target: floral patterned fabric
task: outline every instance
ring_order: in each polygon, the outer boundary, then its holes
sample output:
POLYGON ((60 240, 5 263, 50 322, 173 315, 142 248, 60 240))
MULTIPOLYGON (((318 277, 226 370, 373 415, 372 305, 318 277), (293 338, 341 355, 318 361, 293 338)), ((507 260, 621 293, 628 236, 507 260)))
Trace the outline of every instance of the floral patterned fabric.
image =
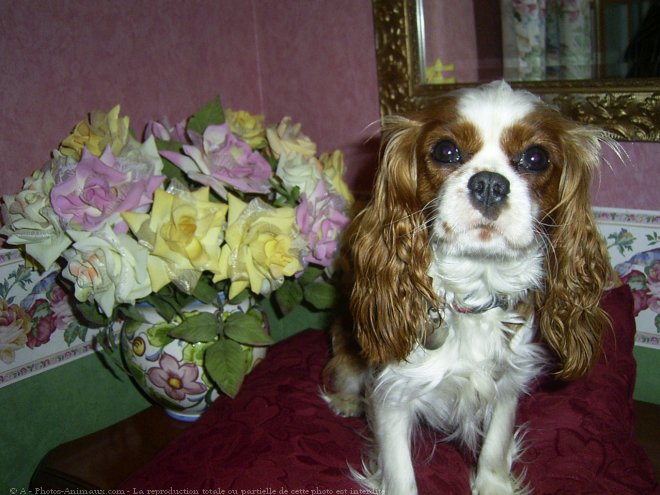
MULTIPOLYGON (((273 347, 266 360, 249 375, 236 399, 219 399, 197 422, 124 483, 124 489, 170 489, 223 490, 229 494, 251 489, 255 493, 363 493, 349 478, 349 466, 359 467, 366 445, 367 427, 364 420, 336 417, 318 395, 319 375, 329 355, 327 334, 309 330, 273 347)), ((633 439, 632 393, 635 375, 635 364, 632 354, 634 329, 632 296, 628 286, 609 291, 601 303, 612 317, 614 330, 607 335, 604 354, 589 377, 572 383, 557 383, 548 378, 521 404, 518 421, 527 424, 526 451, 515 469, 527 471, 526 479, 536 494, 649 494, 658 492, 651 465, 646 455, 633 439)), ((450 444, 435 443, 440 434, 425 432, 418 437, 415 449, 419 487, 422 494, 469 494, 468 482, 471 460, 450 444)))

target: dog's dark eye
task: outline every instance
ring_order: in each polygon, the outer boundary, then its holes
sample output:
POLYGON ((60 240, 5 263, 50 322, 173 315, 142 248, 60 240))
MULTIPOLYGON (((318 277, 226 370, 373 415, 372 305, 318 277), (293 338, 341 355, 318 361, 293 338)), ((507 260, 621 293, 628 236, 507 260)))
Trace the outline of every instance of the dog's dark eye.
POLYGON ((434 144, 431 150, 431 158, 436 162, 442 164, 457 164, 462 163, 462 158, 460 150, 456 144, 449 140, 442 140, 434 144))
POLYGON ((549 156, 547 151, 543 148, 539 146, 531 146, 523 152, 519 159, 518 166, 532 172, 540 172, 546 169, 549 165, 549 156))

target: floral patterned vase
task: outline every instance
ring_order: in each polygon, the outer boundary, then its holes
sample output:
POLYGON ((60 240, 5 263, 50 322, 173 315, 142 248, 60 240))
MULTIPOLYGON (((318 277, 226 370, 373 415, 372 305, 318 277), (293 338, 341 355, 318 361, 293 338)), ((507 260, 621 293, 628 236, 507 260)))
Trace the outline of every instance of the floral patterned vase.
MULTIPOLYGON (((157 404, 163 407, 168 415, 181 421, 195 421, 219 395, 219 390, 209 378, 203 367, 203 352, 211 343, 190 343, 180 339, 173 338, 168 335, 169 331, 182 321, 177 317, 171 322, 166 322, 150 305, 138 308, 146 321, 138 326, 125 324, 121 333, 121 349, 129 372, 143 392, 157 404)), ((245 356, 248 372, 265 357, 266 348, 242 346, 245 356)), ((201 312, 213 313, 219 310, 213 305, 196 304, 182 314, 184 319, 201 312)), ((223 309, 223 313, 245 310, 240 306, 233 306, 226 304, 223 309)))

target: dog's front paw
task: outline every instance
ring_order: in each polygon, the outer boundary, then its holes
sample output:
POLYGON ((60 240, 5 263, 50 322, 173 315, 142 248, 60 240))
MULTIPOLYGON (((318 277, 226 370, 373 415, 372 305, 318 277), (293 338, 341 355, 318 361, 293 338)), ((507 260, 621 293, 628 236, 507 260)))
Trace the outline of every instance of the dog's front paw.
POLYGON ((473 470, 471 474, 470 480, 472 495, 529 495, 531 491, 522 483, 522 477, 517 478, 508 472, 500 472, 495 470, 481 469, 476 472, 473 470))
POLYGON ((410 477, 402 476, 390 476, 388 480, 383 479, 384 475, 382 470, 375 459, 363 459, 362 473, 349 466, 352 477, 363 489, 360 493, 366 493, 376 495, 418 495, 413 471, 410 472, 410 477))
POLYGON ((355 417, 363 415, 364 409, 363 398, 357 395, 345 393, 335 393, 321 392, 322 397, 333 411, 337 414, 344 417, 355 417))

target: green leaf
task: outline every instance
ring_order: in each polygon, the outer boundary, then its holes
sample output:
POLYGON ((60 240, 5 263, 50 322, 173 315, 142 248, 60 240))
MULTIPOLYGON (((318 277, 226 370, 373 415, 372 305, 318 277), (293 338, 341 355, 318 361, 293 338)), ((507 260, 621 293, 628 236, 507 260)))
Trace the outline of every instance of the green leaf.
POLYGON ((324 270, 322 268, 310 265, 298 279, 299 282, 304 286, 314 282, 322 275, 324 270))
POLYGON ((146 302, 153 306, 157 313, 166 321, 172 321, 173 318, 178 315, 177 305, 175 299, 157 294, 149 294, 145 299, 146 302))
POLYGON ((248 289, 245 289, 242 291, 233 298, 227 301, 229 304, 234 305, 238 305, 245 301, 249 296, 250 294, 248 289))
POLYGON ((215 286, 211 281, 211 280, 205 277, 201 277, 193 292, 193 296, 200 301, 207 304, 212 304, 216 301, 218 296, 218 292, 215 286))
POLYGON ((317 309, 324 310, 332 308, 337 303, 337 290, 333 285, 323 282, 315 282, 304 287, 304 299, 317 309))
POLYGON ((287 206, 295 207, 299 203, 301 192, 299 186, 295 186, 289 191, 282 183, 280 179, 271 178, 270 180, 271 188, 277 192, 277 196, 274 202, 274 206, 278 207, 287 206))
POLYGON ((299 201, 301 196, 301 192, 300 187, 296 185, 292 188, 291 193, 291 198, 296 205, 299 201))
POLYGON ((131 319, 126 319, 123 324, 122 328, 125 333, 129 335, 133 335, 146 321, 139 321, 131 319))
POLYGON ((275 300, 279 308, 283 315, 287 314, 302 302, 304 297, 301 285, 296 281, 295 281, 286 278, 283 284, 274 294, 275 300))
POLYGON ((185 172, 178 167, 172 162, 166 158, 161 157, 163 164, 163 173, 170 181, 177 180, 182 183, 186 183, 186 177, 185 172))
POLYGON ((304 304, 297 307, 284 317, 273 307, 274 303, 270 298, 261 301, 261 306, 267 316, 268 320, 269 333, 275 342, 281 341, 307 329, 327 329, 336 317, 335 311, 325 311, 313 310, 310 305, 304 304))
POLYGON ((177 141, 168 141, 155 138, 155 143, 158 151, 167 151, 182 152, 182 144, 177 141))
POLYGON ((204 131, 209 125, 216 125, 223 124, 225 121, 224 112, 219 97, 216 97, 210 102, 195 113, 190 119, 188 123, 188 128, 202 135, 204 131))
POLYGON ((151 325, 147 330, 146 334, 150 344, 156 347, 163 347, 173 341, 173 338, 169 336, 169 331, 173 328, 173 324, 164 322, 151 325))
POLYGON ((104 314, 100 312, 96 304, 86 301, 84 302, 76 302, 76 307, 82 317, 89 326, 96 327, 106 326, 110 324, 111 320, 107 318, 104 314))
POLYGON ((225 321, 224 330, 224 334, 229 338, 239 343, 251 346, 264 345, 269 345, 273 343, 272 338, 263 331, 263 318, 257 313, 252 312, 244 313, 236 312, 230 314, 225 321))
POLYGON ((276 170, 279 163, 279 161, 273 154, 269 153, 264 155, 266 156, 265 157, 274 172, 276 170))
POLYGON ((208 342, 212 341, 218 336, 218 332, 220 327, 218 319, 213 313, 200 312, 188 317, 169 332, 169 336, 187 341, 192 343, 201 342, 208 342))
POLYGON ((137 307, 133 305, 124 305, 119 307, 119 311, 122 316, 126 319, 132 320, 138 322, 146 322, 143 312, 137 307))
POLYGON ((246 363, 242 346, 234 341, 227 339, 222 339, 207 348, 205 354, 205 369, 209 376, 222 392, 233 398, 236 396, 246 373, 246 363))

